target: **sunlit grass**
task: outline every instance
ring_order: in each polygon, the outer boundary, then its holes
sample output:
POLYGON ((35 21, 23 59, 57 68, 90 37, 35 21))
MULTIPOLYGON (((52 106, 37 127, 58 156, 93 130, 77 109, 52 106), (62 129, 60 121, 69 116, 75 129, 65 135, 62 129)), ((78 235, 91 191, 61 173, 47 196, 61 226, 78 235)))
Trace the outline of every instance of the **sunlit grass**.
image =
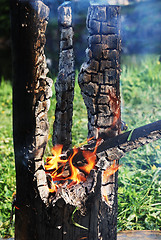
MULTIPOLYGON (((160 151, 161 141, 158 141, 128 153, 120 162, 124 165, 119 171, 118 210, 118 230, 141 230, 145 229, 156 230, 161 230, 161 154, 160 151)), ((130 129, 132 129, 161 119, 161 106, 160 102, 161 84, 161 65, 159 61, 159 57, 150 55, 151 56, 140 56, 139 59, 133 56, 134 59, 125 59, 125 61, 130 62, 130 67, 129 64, 122 66, 123 70, 121 77, 122 95, 123 102, 122 117, 126 122, 130 129)))
POLYGON ((9 82, 5 82, 3 78, 2 79, 0 87, 0 121, 0 237, 8 236, 13 235, 13 229, 10 225, 10 217, 12 202, 12 195, 15 190, 15 173, 14 158, 13 147, 12 124, 12 88, 10 83, 9 82))

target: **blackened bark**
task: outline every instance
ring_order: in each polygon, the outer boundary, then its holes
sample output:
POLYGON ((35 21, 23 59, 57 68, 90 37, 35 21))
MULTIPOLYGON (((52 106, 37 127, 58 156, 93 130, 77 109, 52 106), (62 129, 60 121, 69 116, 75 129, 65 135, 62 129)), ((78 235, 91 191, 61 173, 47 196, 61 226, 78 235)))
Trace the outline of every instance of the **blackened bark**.
MULTIPOLYGON (((121 114, 120 111, 120 80, 119 82, 120 74, 120 41, 120 7, 116 6, 100 6, 94 5, 89 8, 87 19, 87 25, 90 35, 88 41, 88 47, 86 51, 87 57, 87 62, 82 65, 79 77, 79 83, 87 109, 88 115, 88 137, 101 138, 105 137, 108 138, 112 138, 120 133, 121 114)), ((97 154, 98 161, 97 165, 98 169, 101 173, 99 176, 99 188, 94 190, 99 193, 99 201, 95 199, 97 203, 97 209, 93 217, 90 219, 91 223, 95 225, 95 231, 94 235, 91 235, 89 239, 93 239, 112 240, 116 239, 117 231, 117 172, 108 178, 107 183, 103 182, 102 173, 109 166, 114 163, 108 160, 106 152, 104 150, 99 154, 97 154)))
POLYGON ((119 85, 120 69, 120 25, 120 19, 119 14, 120 8, 116 6, 94 6, 94 5, 89 8, 87 20, 87 27, 89 31, 90 35, 88 39, 88 47, 86 51, 87 58, 87 62, 82 65, 79 76, 79 84, 81 88, 82 94, 87 108, 88 114, 88 128, 89 132, 88 136, 89 138, 94 136, 97 137, 101 135, 106 133, 106 136, 112 137, 118 134, 120 130, 120 89, 119 85))
POLYGON ((63 150, 66 150, 70 148, 72 143, 72 132, 71 134, 72 124, 73 107, 74 89, 75 78, 74 65, 73 40, 72 14, 71 4, 68 2, 63 4, 58 8, 59 24, 61 33, 60 42, 59 70, 58 77, 55 85, 56 93, 56 97, 57 101, 55 115, 55 121, 53 127, 53 145, 59 144, 63 144, 63 150))
POLYGON ((16 169, 16 196, 16 217, 15 234, 17 240, 46 239, 39 236, 44 236, 43 227, 41 218, 43 214, 42 208, 43 206, 43 200, 46 203, 49 193, 47 186, 46 176, 43 167, 43 157, 48 137, 48 125, 47 114, 50 104, 50 98, 52 94, 51 90, 52 80, 46 76, 48 72, 44 52, 44 47, 46 39, 45 34, 49 12, 49 8, 41 1, 29 1, 11 0, 11 12, 12 34, 13 64, 14 73, 13 80, 13 129, 14 145, 16 169))

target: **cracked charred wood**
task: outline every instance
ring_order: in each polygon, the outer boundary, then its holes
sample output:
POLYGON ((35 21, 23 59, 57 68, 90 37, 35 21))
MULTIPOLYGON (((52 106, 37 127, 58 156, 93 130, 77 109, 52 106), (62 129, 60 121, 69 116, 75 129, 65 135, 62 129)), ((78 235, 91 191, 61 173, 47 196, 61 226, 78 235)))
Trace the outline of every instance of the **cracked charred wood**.
POLYGON ((67 150, 71 147, 72 139, 71 129, 72 127, 73 103, 74 93, 75 76, 74 65, 73 40, 72 14, 71 4, 68 2, 61 5, 58 9, 58 13, 60 30, 61 34, 60 41, 60 46, 59 67, 59 71, 57 80, 55 85, 56 93, 56 99, 57 101, 55 115, 55 121, 53 127, 53 145, 59 144, 63 144, 63 150, 67 150))
MULTIPOLYGON (((91 5, 88 11, 87 22, 87 27, 90 35, 88 39, 88 47, 86 51, 87 61, 81 67, 79 78, 79 83, 84 101, 87 108, 88 118, 88 138, 94 137, 96 139, 102 138, 104 136, 111 139, 120 133, 121 124, 120 101, 120 52, 121 48, 120 31, 120 7, 116 6, 96 5, 91 5)), ((98 163, 95 172, 97 176, 94 191, 94 195, 91 211, 90 223, 92 227, 89 230, 89 239, 93 239, 112 240, 116 239, 117 233, 117 172, 109 177, 104 182, 104 170, 115 164, 114 162, 108 160, 106 151, 103 149, 99 156, 97 153, 98 163), (104 160, 104 166, 100 164, 103 158, 104 160), (96 194, 99 199, 95 198, 96 194)))
POLYGON ((86 49, 87 61, 81 67, 79 78, 79 83, 84 100, 87 108, 88 116, 88 138, 99 135, 106 132, 106 136, 112 137, 118 134, 120 130, 120 92, 119 88, 120 68, 120 38, 119 15, 120 8, 115 6, 108 6, 110 7, 102 6, 96 6, 94 5, 89 8, 87 22, 87 27, 90 34, 88 41, 88 48, 86 49))
POLYGON ((11 0, 11 13, 12 35, 13 65, 13 128, 14 146, 16 169, 16 207, 16 213, 15 236, 17 240, 45 239, 43 230, 42 219, 43 213, 42 208, 43 204, 42 199, 46 205, 49 193, 45 172, 42 170, 44 164, 43 157, 48 138, 48 126, 47 113, 49 109, 50 103, 52 80, 47 77, 48 70, 45 57, 44 50, 45 40, 46 42, 45 34, 48 21, 49 9, 42 1, 29 1, 11 0), (38 194, 37 188, 41 189, 38 194))

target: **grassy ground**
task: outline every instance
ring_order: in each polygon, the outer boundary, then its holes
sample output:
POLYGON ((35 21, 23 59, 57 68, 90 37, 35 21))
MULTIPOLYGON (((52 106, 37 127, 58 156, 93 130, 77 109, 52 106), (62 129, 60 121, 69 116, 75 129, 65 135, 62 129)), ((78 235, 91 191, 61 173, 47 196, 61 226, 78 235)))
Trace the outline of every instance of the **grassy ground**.
POLYGON ((2 78, 2 81, 0 87, 0 238, 3 236, 12 235, 13 233, 13 229, 10 225, 10 215, 12 199, 12 195, 15 190, 15 177, 14 156, 13 151, 12 128, 12 96, 11 92, 12 92, 11 84, 8 82, 4 82, 2 78))
MULTIPOLYGON (((119 171, 119 191, 118 200, 119 204, 118 221, 118 230, 135 229, 161 229, 161 149, 160 151, 161 140, 129 153, 120 161, 123 165, 119 171)), ((161 119, 161 106, 160 102, 161 84, 161 65, 158 60, 159 56, 132 56, 125 58, 122 67, 121 85, 122 97, 122 118, 128 125, 130 129, 161 119)), ((2 81, 0 88, 0 112, 1 116, 0 131, 0 237, 9 236, 13 236, 13 228, 10 227, 9 222, 12 198, 12 194, 15 190, 15 174, 13 150, 11 109, 12 99, 12 90, 10 84, 2 81)), ((73 145, 77 145, 85 140, 87 135, 87 116, 85 107, 79 89, 78 84, 76 84, 74 104, 73 135, 73 145)), ((55 99, 53 94, 50 111, 49 110, 50 132, 52 134, 52 123, 54 119, 55 99)), ((49 135, 49 142, 47 148, 46 155, 50 154, 51 142, 51 135, 49 135)))

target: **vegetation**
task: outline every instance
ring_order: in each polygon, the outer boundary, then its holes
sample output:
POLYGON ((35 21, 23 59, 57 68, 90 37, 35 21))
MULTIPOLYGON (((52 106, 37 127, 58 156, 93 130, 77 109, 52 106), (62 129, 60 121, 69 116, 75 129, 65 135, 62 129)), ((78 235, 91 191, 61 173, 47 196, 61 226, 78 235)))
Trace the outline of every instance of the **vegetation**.
MULTIPOLYGON (((161 140, 146 146, 145 146, 126 155, 120 162, 121 166, 119 172, 119 191, 118 200, 119 204, 118 223, 118 230, 149 229, 156 230, 161 229, 161 148, 160 150, 161 140)), ((122 67, 121 83, 122 95, 122 119, 128 124, 129 130, 149 123, 161 119, 160 93, 161 91, 161 65, 159 61, 159 56, 132 56, 125 58, 122 67)), ((13 236, 13 228, 10 224, 10 216, 12 200, 12 195, 15 190, 15 174, 13 148, 12 131, 12 112, 11 108, 12 100, 12 89, 10 83, 6 82, 2 79, 0 87, 0 111, 1 115, 0 134, 0 237, 6 237, 13 236)), ((77 145, 85 140, 87 133, 87 114, 77 82, 76 84, 74 106, 73 133, 73 145, 77 145)), ((51 107, 49 113, 50 129, 49 142, 47 147, 46 156, 50 153, 51 144, 52 125, 54 118, 55 101, 54 86, 53 89, 53 97, 51 101, 51 107)))
MULTIPOLYGON (((141 230, 145 229, 154 230, 161 230, 161 155, 161 140, 158 141, 131 152, 119 161, 124 165, 120 168, 119 175, 119 194, 118 201, 119 205, 118 224, 118 230, 141 230)), ((135 56, 125 59, 125 62, 131 62, 131 67, 124 64, 122 68, 123 70, 121 78, 123 101, 122 118, 128 124, 129 130, 161 119, 161 107, 160 102, 161 84, 160 86, 161 78, 161 65, 156 56, 151 56, 147 57, 142 55, 136 58, 135 56)))
POLYGON ((15 172, 14 159, 13 148, 12 125, 12 88, 10 82, 6 82, 2 79, 0 87, 0 112, 1 120, 0 127, 0 238, 5 236, 5 237, 9 236, 13 234, 13 229, 10 225, 10 216, 12 201, 12 195, 15 190, 15 172))

